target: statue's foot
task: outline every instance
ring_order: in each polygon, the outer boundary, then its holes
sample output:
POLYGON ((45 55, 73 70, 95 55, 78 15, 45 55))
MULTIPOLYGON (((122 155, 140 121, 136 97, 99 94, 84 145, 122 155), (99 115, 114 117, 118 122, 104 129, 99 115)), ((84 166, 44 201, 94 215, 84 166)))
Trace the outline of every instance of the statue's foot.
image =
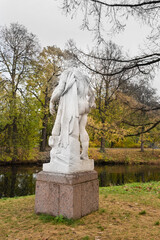
POLYGON ((88 158, 89 160, 88 155, 82 153, 80 156, 80 159, 83 160, 88 160, 88 158))

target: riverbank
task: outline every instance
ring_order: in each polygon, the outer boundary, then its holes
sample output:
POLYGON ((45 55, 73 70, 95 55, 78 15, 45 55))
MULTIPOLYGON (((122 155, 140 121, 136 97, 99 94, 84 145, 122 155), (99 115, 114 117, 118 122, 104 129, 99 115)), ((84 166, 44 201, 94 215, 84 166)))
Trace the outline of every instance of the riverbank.
POLYGON ((139 183, 127 184, 123 186, 110 187, 100 188, 100 200, 99 211, 97 211, 76 221, 63 219, 63 217, 55 218, 43 215, 37 216, 34 212, 34 196, 2 199, 0 201, 0 239, 7 240, 19 239, 24 240, 30 240, 32 239, 37 240, 41 239, 46 240, 69 240, 73 239, 82 240, 107 240, 105 239, 114 240, 128 239, 145 240, 160 240, 160 182, 152 182, 143 184, 139 183))
POLYGON ((105 150, 106 152, 105 153, 101 153, 98 148, 90 148, 89 151, 89 157, 94 159, 96 164, 102 164, 106 165, 113 164, 111 165, 118 164, 128 164, 132 165, 137 164, 143 164, 160 165, 160 149, 156 149, 146 148, 144 152, 140 152, 140 149, 136 148, 106 148, 105 150))
MULTIPOLYGON (((89 158, 95 160, 95 165, 101 165, 128 164, 132 165, 137 164, 143 164, 160 165, 160 149, 154 149, 146 148, 144 152, 140 152, 140 149, 136 148, 106 148, 106 152, 105 153, 101 153, 99 149, 100 148, 89 148, 89 158)), ((50 149, 46 150, 48 151, 42 152, 38 152, 35 158, 31 160, 25 161, 20 161, 20 160, 15 162, 14 165, 41 165, 44 163, 49 162, 50 156, 50 149)), ((0 165, 11 165, 14 164, 10 161, 0 161, 0 165)))

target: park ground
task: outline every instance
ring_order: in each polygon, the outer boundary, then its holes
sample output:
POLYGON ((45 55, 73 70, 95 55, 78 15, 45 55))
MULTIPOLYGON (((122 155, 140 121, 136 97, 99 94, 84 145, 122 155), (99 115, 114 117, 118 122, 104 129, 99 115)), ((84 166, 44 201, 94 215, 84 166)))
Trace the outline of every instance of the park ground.
MULTIPOLYGON (((95 164, 143 164, 153 164, 157 165, 160 164, 160 149, 155 149, 147 148, 146 147, 144 152, 140 152, 140 149, 138 148, 107 148, 105 149, 105 153, 100 152, 100 149, 98 148, 89 148, 89 158, 95 160, 95 164)), ((49 161, 49 149, 48 151, 39 153, 36 158, 36 160, 45 161, 47 158, 49 161)))
POLYGON ((0 201, 0 240, 78 240, 133 240, 131 239, 140 240, 160 240, 160 182, 151 182, 149 183, 134 183, 121 186, 115 186, 100 188, 100 197, 99 210, 78 220, 69 220, 65 219, 61 216, 55 218, 50 216, 42 215, 36 215, 34 212, 34 196, 2 199, 0 201))
MULTIPOLYGON (((89 157, 90 159, 94 159, 96 165, 97 164, 128 164, 132 165, 137 164, 149 164, 160 165, 160 149, 155 149, 147 148, 146 147, 144 152, 140 152, 140 148, 107 148, 105 149, 105 153, 100 152, 100 148, 89 148, 89 157)), ((33 159, 27 160, 22 160, 20 159, 13 163, 16 164, 22 165, 25 164, 33 164, 31 165, 37 164, 41 164, 45 162, 48 162, 50 158, 50 148, 49 148, 44 152, 38 152, 37 148, 36 150, 35 148, 35 156, 33 159)), ((11 159, 9 160, 5 160, 8 158, 1 159, 0 157, 0 165, 8 165, 12 164, 11 159)))
POLYGON ((114 164, 160 164, 160 149, 156 149, 146 148, 144 152, 141 152, 139 148, 106 148, 105 153, 101 153, 98 148, 90 148, 89 151, 89 157, 94 159, 97 162, 95 163, 114 164))

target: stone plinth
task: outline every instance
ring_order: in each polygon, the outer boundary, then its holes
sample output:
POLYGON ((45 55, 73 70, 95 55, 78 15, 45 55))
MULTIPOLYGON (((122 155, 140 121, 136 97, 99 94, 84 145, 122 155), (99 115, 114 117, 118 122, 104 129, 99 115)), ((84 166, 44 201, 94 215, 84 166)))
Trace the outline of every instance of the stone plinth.
POLYGON ((70 163, 69 161, 64 168, 64 165, 59 162, 61 161, 56 161, 56 160, 53 162, 43 164, 43 171, 46 172, 54 172, 59 173, 70 174, 76 172, 93 171, 94 169, 94 160, 92 159, 82 160, 81 161, 79 157, 78 161, 74 161, 76 162, 71 164, 70 163))
POLYGON ((98 175, 96 171, 80 172, 69 174, 64 174, 49 172, 45 172, 43 171, 37 174, 36 188, 35 211, 38 214, 42 213, 51 215, 55 216, 62 215, 70 219, 77 219, 90 213, 94 211, 98 210, 99 202, 99 186, 98 175))
POLYGON ((94 160, 89 158, 83 159, 80 158, 80 141, 71 136, 68 136, 68 143, 67 147, 62 147, 57 145, 60 141, 60 137, 58 136, 57 136, 53 138, 53 136, 50 136, 49 140, 49 144, 52 148, 50 152, 50 162, 48 163, 43 164, 43 171, 46 172, 60 173, 69 174, 77 172, 93 171, 94 169, 94 160))

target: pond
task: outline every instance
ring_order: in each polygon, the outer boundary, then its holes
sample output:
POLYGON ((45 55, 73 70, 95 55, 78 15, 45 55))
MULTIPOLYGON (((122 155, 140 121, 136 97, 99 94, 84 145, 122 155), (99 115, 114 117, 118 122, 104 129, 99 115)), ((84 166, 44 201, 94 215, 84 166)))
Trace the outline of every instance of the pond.
MULTIPOLYGON (((125 165, 116 165, 112 166, 96 166, 95 169, 98 173, 100 186, 119 185, 126 184, 124 183, 139 182, 160 181, 160 166, 148 165, 131 166, 125 165)), ((36 174, 43 168, 38 166, 30 167, 25 166, 21 167, 14 166, 12 167, 4 167, 0 166, 0 198, 5 197, 23 196, 27 195, 31 195, 35 193, 35 182, 36 174)))

